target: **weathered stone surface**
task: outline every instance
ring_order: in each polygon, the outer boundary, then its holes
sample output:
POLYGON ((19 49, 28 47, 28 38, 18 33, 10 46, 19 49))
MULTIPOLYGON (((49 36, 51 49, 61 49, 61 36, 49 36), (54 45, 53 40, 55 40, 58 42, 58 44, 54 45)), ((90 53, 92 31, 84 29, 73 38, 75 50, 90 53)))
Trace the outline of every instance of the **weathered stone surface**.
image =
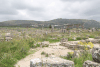
POLYGON ((68 48, 74 50, 76 50, 74 49, 78 46, 75 44, 68 44, 68 48))
POLYGON ((79 50, 75 50, 73 54, 73 58, 78 58, 80 55, 80 51, 79 50))
POLYGON ((11 33, 6 33, 5 38, 6 41, 12 40, 11 35, 11 33))
POLYGON ((69 60, 67 60, 57 57, 49 57, 41 59, 37 58, 30 61, 30 67, 39 67, 43 66, 43 67, 47 66, 45 67, 74 67, 74 62, 69 60))
POLYGON ((68 39, 66 38, 62 38, 64 39, 61 39, 60 43, 61 41, 61 43, 64 42, 68 42, 68 39))
POLYGON ((49 45, 49 41, 45 41, 43 42, 39 42, 38 45, 39 43, 41 47, 46 46, 47 46, 49 45))
MULTIPOLYGON (((74 49, 83 50, 85 49, 85 46, 83 45, 78 44, 80 45, 78 45, 76 41, 76 43, 70 42, 61 42, 61 45, 69 48, 69 49, 76 50, 74 49)), ((90 49, 90 46, 88 44, 87 48, 90 49)))
POLYGON ((68 47, 70 43, 66 42, 62 42, 61 45, 63 46, 68 47))
POLYGON ((100 63, 100 47, 93 47, 92 52, 92 56, 93 60, 100 63))
POLYGON ((41 45, 44 46, 49 45, 49 41, 48 41, 41 42, 41 45))
POLYGON ((92 30, 88 30, 88 32, 92 32, 92 30))
POLYGON ((76 37, 71 38, 74 40, 76 40, 76 37))
POLYGON ((95 39, 100 39, 100 36, 96 36, 95 39))
POLYGON ((97 63, 92 61, 87 60, 87 62, 86 60, 83 64, 83 67, 100 67, 100 64, 97 63))
POLYGON ((92 28, 92 32, 96 31, 96 29, 94 28, 92 28))
POLYGON ((100 39, 96 39, 91 38, 84 40, 87 42, 98 43, 100 40, 100 39))

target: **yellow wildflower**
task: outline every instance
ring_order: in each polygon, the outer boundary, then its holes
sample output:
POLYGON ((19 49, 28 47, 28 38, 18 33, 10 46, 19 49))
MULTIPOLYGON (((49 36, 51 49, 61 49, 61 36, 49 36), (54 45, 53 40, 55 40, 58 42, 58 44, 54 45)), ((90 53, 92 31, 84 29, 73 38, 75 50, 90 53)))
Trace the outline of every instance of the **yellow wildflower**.
POLYGON ((85 49, 86 50, 88 50, 87 46, 85 49))
POLYGON ((75 52, 70 52, 70 54, 73 54, 75 52))

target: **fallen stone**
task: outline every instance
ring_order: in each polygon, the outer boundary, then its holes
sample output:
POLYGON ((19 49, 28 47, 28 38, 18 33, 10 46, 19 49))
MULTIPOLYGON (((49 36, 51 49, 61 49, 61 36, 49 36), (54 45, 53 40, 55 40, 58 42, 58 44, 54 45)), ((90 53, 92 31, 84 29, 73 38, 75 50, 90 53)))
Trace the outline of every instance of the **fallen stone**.
POLYGON ((46 57, 48 58, 38 59, 40 58, 32 59, 30 62, 30 67, 43 67, 41 66, 46 67, 74 67, 74 62, 69 60, 67 60, 57 57, 46 57))
POLYGON ((100 63, 100 47, 93 47, 92 52, 92 57, 94 61, 100 63))
POLYGON ((83 67, 100 67, 100 63, 99 65, 98 63, 88 60, 83 63, 83 67))

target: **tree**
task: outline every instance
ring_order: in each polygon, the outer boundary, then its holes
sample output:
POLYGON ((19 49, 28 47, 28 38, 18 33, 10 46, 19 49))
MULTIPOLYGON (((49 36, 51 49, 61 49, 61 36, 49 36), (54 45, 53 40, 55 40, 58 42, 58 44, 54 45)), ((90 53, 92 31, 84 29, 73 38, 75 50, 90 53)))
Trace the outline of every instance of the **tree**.
POLYGON ((49 28, 53 28, 52 27, 50 23, 49 28))

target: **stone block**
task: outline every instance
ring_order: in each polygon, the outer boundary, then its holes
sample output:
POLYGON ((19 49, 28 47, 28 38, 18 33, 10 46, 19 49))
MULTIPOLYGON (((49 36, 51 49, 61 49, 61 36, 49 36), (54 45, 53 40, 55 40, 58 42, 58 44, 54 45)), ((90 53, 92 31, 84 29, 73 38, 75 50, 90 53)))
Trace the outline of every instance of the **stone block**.
POLYGON ((37 58, 30 61, 30 67, 43 67, 41 66, 46 67, 74 67, 74 62, 69 60, 67 60, 57 57, 49 57, 41 59, 37 58))
POLYGON ((100 63, 100 47, 93 47, 92 52, 92 56, 93 60, 100 63))
POLYGON ((83 64, 83 67, 100 67, 100 64, 92 61, 87 60, 87 62, 86 60, 83 64))

